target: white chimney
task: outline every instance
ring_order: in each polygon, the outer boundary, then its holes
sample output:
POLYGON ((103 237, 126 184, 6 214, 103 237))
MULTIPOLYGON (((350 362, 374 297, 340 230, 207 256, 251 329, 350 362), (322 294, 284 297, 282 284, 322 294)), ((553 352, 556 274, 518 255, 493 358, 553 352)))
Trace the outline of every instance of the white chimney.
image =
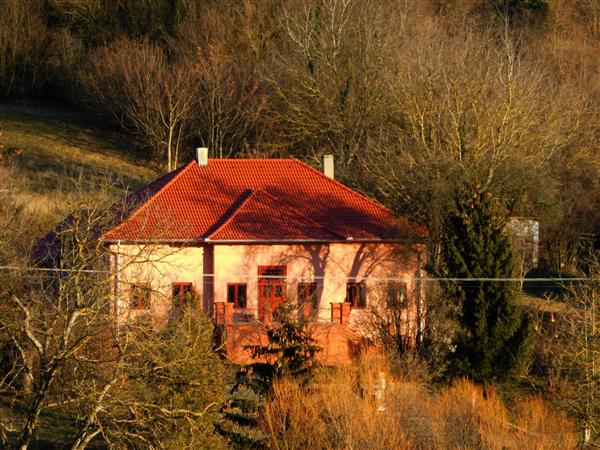
POLYGON ((208 164, 208 148, 204 147, 200 147, 196 149, 196 160, 199 166, 207 166, 208 164))
POLYGON ((322 160, 322 170, 324 174, 328 177, 332 179, 334 179, 334 159, 333 155, 323 155, 322 160))

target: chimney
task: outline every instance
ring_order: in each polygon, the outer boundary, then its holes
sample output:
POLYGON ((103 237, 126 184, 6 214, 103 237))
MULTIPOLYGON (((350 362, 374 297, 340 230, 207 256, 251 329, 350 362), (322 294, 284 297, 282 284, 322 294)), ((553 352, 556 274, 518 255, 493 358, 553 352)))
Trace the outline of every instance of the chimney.
POLYGON ((208 148, 204 147, 200 147, 196 149, 196 160, 199 166, 207 166, 208 164, 208 148))
POLYGON ((334 179, 334 159, 333 155, 323 155, 322 160, 322 169, 324 174, 328 177, 332 179, 334 179))

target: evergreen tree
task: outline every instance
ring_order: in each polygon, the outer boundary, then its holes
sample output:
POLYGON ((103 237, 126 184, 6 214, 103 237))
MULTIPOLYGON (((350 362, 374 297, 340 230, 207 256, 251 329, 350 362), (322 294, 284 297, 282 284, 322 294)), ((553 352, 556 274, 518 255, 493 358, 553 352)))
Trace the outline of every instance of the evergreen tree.
POLYGON ((263 404, 265 392, 262 388, 263 384, 254 375, 250 367, 245 367, 240 369, 236 375, 234 383, 230 390, 229 397, 222 409, 223 418, 217 425, 217 432, 226 438, 230 447, 237 449, 256 449, 265 447, 266 436, 258 427, 259 414, 263 404))
POLYGON ((455 342, 456 348, 451 364, 452 374, 468 376, 478 381, 510 379, 524 369, 530 352, 529 333, 529 320, 516 302, 519 290, 516 282, 481 280, 499 278, 513 278, 516 273, 510 242, 503 230, 503 223, 498 217, 499 209, 497 203, 489 192, 479 186, 468 186, 456 196, 456 210, 445 222, 443 249, 445 276, 449 278, 473 278, 479 280, 469 281, 449 281, 445 283, 446 290, 460 305, 460 319, 461 329, 455 342))
POLYGON ((311 374, 315 366, 315 355, 320 349, 308 331, 306 322, 296 320, 293 306, 288 301, 277 308, 274 314, 275 325, 267 331, 268 344, 264 346, 252 346, 253 358, 266 362, 254 364, 254 370, 263 374, 267 379, 276 377, 289 376, 306 380, 311 374))
POLYGON ((257 427, 259 414, 263 404, 263 400, 270 390, 273 380, 287 375, 307 382, 316 364, 315 355, 320 349, 306 328, 308 324, 296 320, 293 306, 288 301, 277 308, 274 314, 274 325, 267 330, 268 343, 263 346, 251 346, 253 357, 259 361, 239 371, 227 402, 222 410, 223 418, 217 426, 219 433, 226 438, 232 447, 241 449, 264 448, 266 437, 257 427))

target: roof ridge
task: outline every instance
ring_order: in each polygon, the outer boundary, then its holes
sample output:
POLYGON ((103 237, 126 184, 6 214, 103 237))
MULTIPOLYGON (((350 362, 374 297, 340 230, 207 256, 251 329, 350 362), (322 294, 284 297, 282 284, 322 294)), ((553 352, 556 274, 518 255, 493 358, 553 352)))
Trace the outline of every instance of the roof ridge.
MULTIPOLYGON (((169 186, 191 167, 194 163, 194 161, 190 161, 187 165, 183 166, 183 168, 179 168, 167 174, 155 181, 156 182, 166 177, 176 170, 181 170, 173 178, 166 183, 152 195, 138 208, 130 215, 126 218, 122 220, 120 224, 110 229, 101 236, 101 240, 109 233, 117 231, 123 227, 125 223, 137 216, 141 211, 146 209, 151 202, 155 201, 157 197, 165 191, 168 186, 169 186)), ((138 190, 136 193, 140 191, 138 190)))
POLYGON ((322 230, 331 235, 344 239, 345 237, 331 230, 314 220, 295 208, 282 202, 280 198, 269 192, 263 188, 256 188, 240 204, 239 206, 224 223, 212 232, 206 239, 209 239, 230 224, 255 195, 263 194, 278 203, 279 206, 295 215, 299 216, 312 225, 322 230))
POLYGON ((392 215, 393 217, 391 210, 382 204, 361 193, 356 191, 337 180, 326 175, 306 162, 296 158, 290 158, 290 160, 298 163, 301 165, 305 166, 317 174, 321 177, 351 193, 356 196, 363 198, 377 207, 392 215))
POLYGON ((343 236, 329 229, 323 225, 311 218, 306 215, 301 211, 292 206, 282 202, 278 197, 264 189, 260 189, 267 195, 273 199, 280 202, 281 206, 299 215, 304 218, 309 222, 324 230, 333 235, 346 239, 346 236, 343 236))
POLYGON ((294 161, 298 159, 292 157, 288 158, 243 158, 235 157, 233 158, 209 158, 208 160, 210 164, 210 161, 236 161, 234 162, 253 161, 294 161))
POLYGON ((237 215, 240 211, 257 192, 263 190, 260 188, 252 189, 250 193, 238 206, 231 214, 229 218, 225 220, 222 224, 210 233, 206 238, 210 240, 210 238, 230 223, 237 215))

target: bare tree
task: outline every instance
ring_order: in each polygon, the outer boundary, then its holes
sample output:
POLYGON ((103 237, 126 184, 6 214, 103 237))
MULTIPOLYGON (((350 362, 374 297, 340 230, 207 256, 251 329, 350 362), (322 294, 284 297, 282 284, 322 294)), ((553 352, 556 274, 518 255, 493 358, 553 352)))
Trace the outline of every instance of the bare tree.
POLYGON ((341 175, 352 169, 358 156, 388 120, 383 76, 390 54, 391 44, 403 30, 405 5, 393 2, 340 0, 319 1, 285 2, 280 20, 272 27, 280 31, 282 38, 273 53, 272 61, 265 67, 265 77, 269 82, 275 98, 270 105, 270 118, 280 129, 280 142, 285 143, 291 152, 313 157, 329 152, 336 156, 341 175))
MULTIPOLYGON (((72 449, 84 449, 98 434, 107 442, 125 446, 134 445, 178 448, 195 445, 201 448, 218 446, 222 443, 215 437, 212 428, 224 390, 224 377, 218 356, 214 353, 210 320, 199 312, 183 312, 170 323, 158 319, 136 320, 123 312, 116 314, 115 272, 109 270, 110 253, 99 236, 118 219, 122 208, 112 207, 88 195, 63 222, 44 238, 34 250, 32 258, 36 263, 2 271, 0 323, 0 345, 13 356, 0 366, 0 392, 12 401, 13 419, 10 424, 0 417, 3 427, 17 432, 16 445, 22 449, 28 448, 43 425, 42 416, 58 410, 72 432, 72 449)), ((150 246, 128 255, 129 265, 145 265, 164 257, 164 252, 157 256, 150 246)), ((121 264, 119 271, 128 270, 127 264, 121 264)))
POLYGON ((209 318, 198 312, 187 308, 178 319, 163 327, 153 330, 142 324, 130 324, 119 329, 119 335, 111 340, 115 345, 118 356, 106 371, 100 372, 97 367, 91 367, 84 377, 81 373, 72 384, 79 401, 72 409, 80 428, 71 449, 83 449, 98 433, 111 445, 127 447, 172 448, 223 448, 225 443, 215 434, 213 425, 219 416, 218 412, 224 397, 224 372, 218 356, 213 349, 212 325, 209 318))
POLYGON ((196 105, 200 99, 197 95, 199 87, 199 82, 194 61, 170 62, 164 50, 155 44, 122 40, 99 50, 90 59, 89 66, 80 76, 88 101, 93 105, 101 108, 122 126, 139 137, 143 143, 151 147, 157 156, 166 158, 166 167, 169 172, 177 165, 182 145, 191 132, 190 125, 196 105))
POLYGON ((555 83, 542 66, 522 52, 508 33, 465 31, 454 30, 452 34, 440 28, 433 21, 427 33, 407 33, 398 49, 387 76, 392 120, 364 155, 363 166, 369 175, 365 184, 377 191, 379 197, 399 212, 410 215, 429 226, 435 235, 448 208, 448 199, 461 180, 480 184, 497 193, 511 205, 510 211, 537 215, 558 198, 558 175, 582 159, 586 150, 584 145, 586 105, 577 92, 555 83))
POLYGON ((266 42, 273 33, 266 25, 268 13, 275 9, 273 2, 242 2, 231 4, 219 2, 209 5, 199 14, 191 14, 184 23, 181 35, 170 44, 178 59, 194 62, 198 77, 197 106, 193 123, 195 137, 216 157, 227 157, 265 150, 265 135, 269 135, 271 130, 265 123, 265 113, 268 101, 267 86, 259 71, 260 62, 264 57, 266 42))
POLYGON ((600 436, 600 361, 600 283, 598 279, 598 266, 596 262, 589 274, 590 280, 568 287, 567 308, 556 317, 552 316, 551 331, 554 344, 551 348, 554 377, 568 382, 555 386, 553 393, 557 395, 565 409, 576 419, 583 433, 583 440, 586 445, 600 436))
POLYGON ((37 1, 23 2, 16 0, 4 0, 1 5, 3 13, 0 17, 0 95, 12 95, 23 91, 30 87, 30 83, 33 84, 41 71, 42 53, 44 42, 45 29, 42 12, 42 2, 37 1))
POLYGON ((195 119, 196 132, 201 142, 208 147, 214 156, 222 158, 242 153, 247 146, 256 147, 260 145, 264 131, 260 125, 266 106, 266 99, 261 81, 254 72, 234 63, 216 48, 210 48, 205 55, 198 55, 199 60, 197 66, 199 82, 197 115, 195 119))

